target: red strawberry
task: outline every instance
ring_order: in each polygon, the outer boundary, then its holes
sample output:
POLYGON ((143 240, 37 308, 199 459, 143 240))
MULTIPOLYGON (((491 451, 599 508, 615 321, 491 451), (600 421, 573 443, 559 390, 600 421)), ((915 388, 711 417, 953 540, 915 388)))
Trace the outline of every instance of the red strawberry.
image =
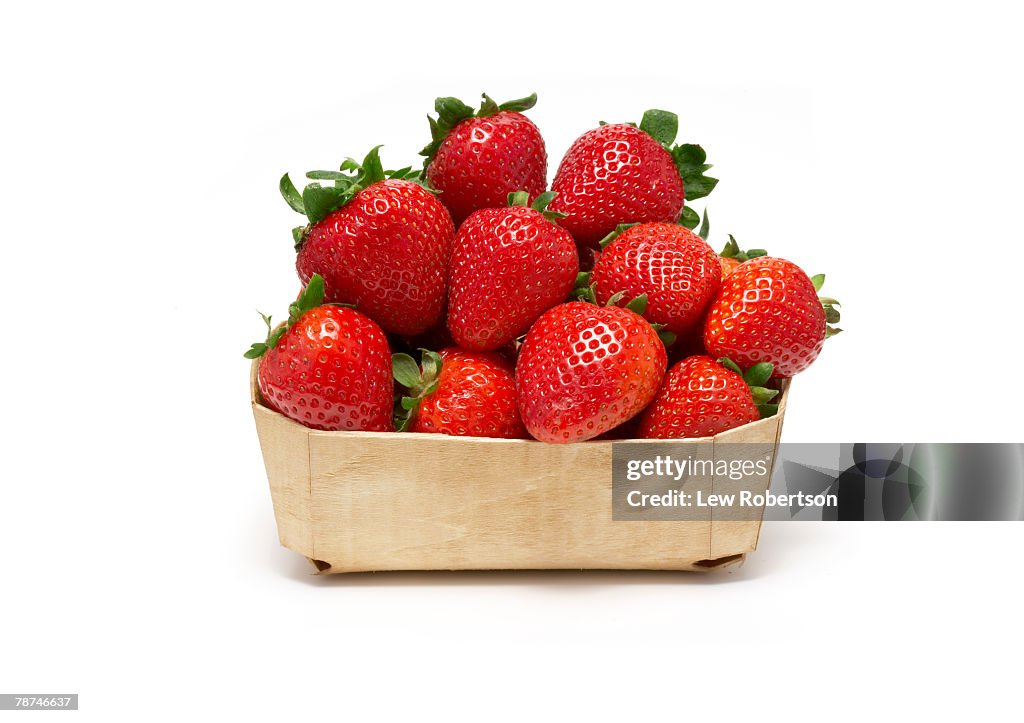
POLYGON ((321 430, 392 431, 393 384, 391 378, 390 353, 385 335, 372 320, 351 308, 321 304, 324 294, 324 281, 319 275, 313 275, 297 301, 290 306, 289 322, 272 330, 270 317, 264 316, 269 332, 266 342, 254 344, 245 355, 249 359, 261 358, 258 371, 259 389, 265 403, 271 408, 308 427, 321 430))
POLYGON ((742 367, 749 367, 760 362, 772 363, 775 377, 790 377, 804 370, 818 357, 825 339, 840 331, 829 325, 840 318, 835 299, 819 298, 817 293, 825 276, 816 276, 812 281, 796 264, 780 258, 763 256, 742 263, 722 281, 721 289, 709 308, 704 327, 704 345, 712 356, 730 358, 742 367))
POLYGON ((406 414, 401 427, 413 432, 438 433, 450 435, 501 438, 521 438, 526 436, 517 405, 515 382, 511 362, 496 353, 466 351, 452 347, 439 352, 423 351, 422 370, 410 355, 396 353, 393 358, 394 375, 397 381, 408 389, 411 396, 404 396, 401 401, 406 414))
POLYGON ((678 124, 677 115, 665 111, 648 110, 639 127, 629 124, 604 125, 584 134, 574 142, 560 164, 551 189, 558 194, 551 210, 568 214, 562 224, 581 246, 594 246, 620 224, 653 221, 676 222, 682 217, 686 227, 695 228, 700 218, 688 207, 684 213, 684 198, 690 201, 709 195, 718 181, 703 174, 712 166, 705 163, 706 155, 701 146, 690 144, 674 145, 678 124))
POLYGON ((418 175, 408 168, 392 172, 384 172, 375 147, 360 165, 350 159, 343 164, 342 171, 313 171, 308 178, 334 181, 333 187, 310 183, 300 196, 286 173, 281 182, 282 193, 293 209, 308 216, 311 225, 293 230, 298 251, 296 266, 301 280, 308 281, 315 272, 324 277, 327 302, 352 304, 391 333, 406 335, 419 334, 439 322, 445 297, 446 269, 455 228, 445 207, 429 192, 412 180, 418 175))
POLYGON ((767 252, 763 249, 752 249, 748 251, 741 250, 733 235, 729 234, 729 240, 720 253, 719 258, 720 265, 723 278, 733 271, 741 264, 752 258, 766 256, 767 252))
POLYGON ((545 190, 547 177, 547 157, 544 142, 536 125, 520 112, 532 108, 536 102, 536 94, 498 105, 484 93, 480 110, 476 111, 455 98, 437 98, 435 104, 438 120, 428 116, 433 141, 420 153, 427 157, 424 166, 427 182, 440 192, 440 199, 449 210, 457 226, 476 209, 501 207, 510 193, 526 189, 532 199, 545 190))
POLYGON ((560 443, 583 441, 596 437, 638 414, 653 398, 664 375, 667 363, 665 347, 649 323, 631 310, 614 306, 601 307, 583 302, 570 302, 555 307, 541 316, 530 330, 520 351, 516 369, 516 384, 523 421, 531 435, 542 441, 560 443))
POLYGON ((772 375, 772 366, 766 363, 754 365, 745 376, 728 358, 717 361, 708 356, 698 355, 684 359, 669 370, 656 397, 640 416, 637 431, 639 438, 681 438, 710 437, 722 432, 760 419, 763 411, 765 415, 775 413, 768 403, 778 392, 762 387, 772 375))
POLYGON ((589 276, 599 304, 606 304, 613 295, 621 291, 628 300, 646 294, 649 303, 642 315, 650 321, 663 326, 672 334, 682 334, 698 324, 720 285, 721 270, 715 252, 700 236, 678 224, 658 222, 635 225, 610 238, 589 276))
POLYGON ((449 281, 448 327, 455 342, 468 350, 496 350, 527 331, 532 323, 546 310, 566 299, 573 287, 578 270, 576 247, 570 234, 553 222, 553 214, 544 211, 553 194, 543 193, 531 207, 527 207, 528 195, 525 191, 509 195, 509 207, 477 210, 460 226, 454 241, 449 281))

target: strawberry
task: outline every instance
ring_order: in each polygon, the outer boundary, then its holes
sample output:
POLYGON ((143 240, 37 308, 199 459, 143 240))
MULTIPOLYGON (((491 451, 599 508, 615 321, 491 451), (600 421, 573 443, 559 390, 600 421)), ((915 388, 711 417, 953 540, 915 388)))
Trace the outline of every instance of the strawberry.
POLYGON ((576 247, 569 233, 554 223, 555 215, 545 210, 553 194, 545 192, 528 208, 528 192, 522 191, 508 195, 508 208, 482 209, 474 212, 462 223, 455 237, 449 279, 448 327, 454 340, 459 346, 473 350, 496 350, 527 331, 532 323, 546 310, 566 299, 574 284, 578 270, 576 247))
POLYGON ((420 152, 426 158, 424 169, 427 181, 440 192, 440 199, 449 210, 457 226, 477 209, 502 207, 510 193, 526 189, 532 200, 546 189, 547 159, 544 141, 536 125, 520 112, 535 106, 536 95, 499 104, 483 93, 483 101, 478 112, 455 98, 437 98, 435 102, 436 119, 429 117, 432 142, 420 152))
POLYGON ((728 359, 714 360, 709 356, 697 355, 682 360, 669 370, 655 398, 640 416, 636 432, 639 438, 681 438, 710 437, 774 413, 775 407, 767 403, 779 392, 763 387, 772 374, 772 364, 762 363, 755 365, 744 376, 736 365, 728 359))
POLYGON ((287 174, 281 179, 281 191, 291 208, 308 216, 309 225, 292 230, 298 251, 296 266, 301 280, 308 281, 315 272, 324 278, 327 302, 352 304, 379 324, 386 332, 412 336, 428 329, 440 320, 445 296, 446 269, 455 228, 446 209, 430 192, 414 182, 419 176, 409 168, 388 172, 383 171, 376 147, 372 149, 361 165, 350 159, 343 163, 340 171, 314 171, 306 175, 312 179, 334 181, 330 187, 311 182, 300 195, 287 174))
POLYGON ((830 325, 839 320, 838 302, 833 299, 819 298, 817 293, 824 280, 823 274, 810 279, 796 264, 780 258, 761 256, 741 264, 722 281, 721 289, 709 308, 704 327, 704 346, 712 356, 730 358, 742 367, 749 367, 760 362, 772 363, 775 377, 790 377, 806 369, 819 355, 825 339, 841 331, 830 325))
POLYGON ((729 233, 729 240, 719 254, 719 260, 723 278, 733 271, 741 264, 752 258, 766 256, 767 252, 763 249, 752 249, 748 251, 741 250, 733 235, 729 233))
POLYGON ((269 407, 308 427, 321 430, 392 431, 393 386, 391 379, 390 352, 386 338, 379 326, 366 316, 350 308, 332 305, 321 305, 324 297, 324 280, 315 273, 297 300, 290 306, 288 322, 272 329, 270 316, 263 316, 269 331, 267 341, 254 344, 244 356, 251 359, 259 358, 258 383, 262 398, 269 407))
POLYGON ((400 353, 393 356, 394 379, 409 390, 410 395, 401 398, 402 415, 399 420, 399 430, 450 435, 501 438, 524 438, 525 432, 517 405, 515 382, 511 363, 497 353, 473 352, 451 347, 438 352, 423 350, 421 368, 410 355, 400 353))
POLYGON ((717 292, 720 284, 721 270, 714 250, 699 236, 681 225, 661 222, 633 225, 609 236, 602 243, 603 250, 590 275, 597 303, 605 305, 613 295, 621 291, 628 300, 646 294, 648 301, 643 317, 676 335, 682 334, 699 324, 706 309, 717 292))
POLYGON ((523 421, 532 436, 544 442, 563 443, 590 440, 625 422, 640 412, 656 394, 667 365, 665 348, 652 326, 638 314, 628 308, 595 305, 577 301, 559 305, 544 313, 530 329, 520 351, 516 368, 516 384, 523 421))
POLYGON ((691 201, 709 195, 718 181, 703 174, 709 167, 704 150, 695 144, 674 145, 679 120, 675 114, 658 110, 648 110, 638 128, 631 124, 603 125, 584 134, 573 143, 558 168, 552 187, 558 195, 551 209, 568 215, 562 224, 573 236, 579 245, 593 247, 619 224, 656 221, 673 223, 681 219, 688 228, 694 228, 700 220, 692 209, 684 207, 684 200, 691 201))

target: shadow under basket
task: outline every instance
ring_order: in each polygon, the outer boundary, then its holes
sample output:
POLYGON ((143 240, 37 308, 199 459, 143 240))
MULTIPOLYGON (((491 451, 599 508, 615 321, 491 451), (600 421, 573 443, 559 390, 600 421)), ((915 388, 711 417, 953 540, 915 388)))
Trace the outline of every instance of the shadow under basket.
MULTIPOLYGON (((251 369, 251 401, 263 455, 281 544, 307 558, 317 574, 403 570, 620 569, 709 571, 735 565, 756 548, 762 519, 739 521, 612 521, 612 440, 550 445, 538 441, 455 437, 437 434, 317 431, 305 427, 263 405, 257 385, 258 359, 251 369)), ((777 415, 702 440, 649 440, 680 446, 679 455, 686 456, 685 445, 753 443, 773 445, 771 465, 773 469, 790 385, 782 384, 777 415)))

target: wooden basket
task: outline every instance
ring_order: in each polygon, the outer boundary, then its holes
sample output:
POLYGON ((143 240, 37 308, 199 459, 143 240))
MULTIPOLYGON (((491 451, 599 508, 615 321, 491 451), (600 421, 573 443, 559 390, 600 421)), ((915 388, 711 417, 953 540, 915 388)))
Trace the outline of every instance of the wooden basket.
MULTIPOLYGON (((309 559, 318 573, 400 570, 587 569, 711 570, 738 563, 757 545, 761 521, 612 521, 612 441, 597 441, 560 445, 532 441, 455 437, 430 434, 316 431, 307 428, 262 405, 257 382, 258 359, 251 370, 251 401, 267 473, 281 544, 309 559)), ((777 415, 715 436, 713 443, 771 443, 776 451, 789 391, 784 383, 777 415)), ((705 440, 671 440, 672 445, 708 444, 705 440)))

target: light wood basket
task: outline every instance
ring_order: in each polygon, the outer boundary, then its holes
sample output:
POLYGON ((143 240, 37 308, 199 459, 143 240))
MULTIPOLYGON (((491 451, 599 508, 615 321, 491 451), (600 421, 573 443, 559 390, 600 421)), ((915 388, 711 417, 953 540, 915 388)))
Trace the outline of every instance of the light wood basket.
MULTIPOLYGON (((315 431, 305 427, 262 405, 257 382, 258 359, 251 369, 251 401, 262 450, 281 544, 307 558, 319 574, 370 571, 416 570, 577 569, 713 570, 737 564, 756 547, 762 521, 612 521, 612 440, 561 445, 535 441, 455 437, 431 434, 315 431)), ((703 440, 673 440, 671 444, 773 443, 773 468, 788 395, 788 381, 782 387, 777 415, 703 440)))

